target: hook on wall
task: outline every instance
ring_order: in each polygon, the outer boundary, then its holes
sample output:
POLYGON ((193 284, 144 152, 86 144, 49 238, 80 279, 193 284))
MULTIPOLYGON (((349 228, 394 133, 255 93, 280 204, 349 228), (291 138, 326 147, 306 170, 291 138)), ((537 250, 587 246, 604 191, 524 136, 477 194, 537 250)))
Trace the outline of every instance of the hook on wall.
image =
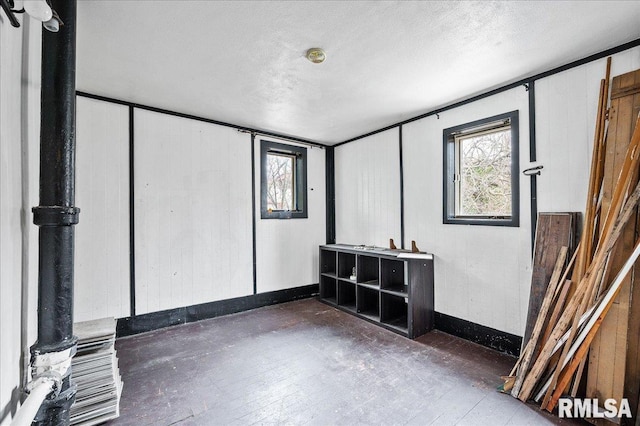
POLYGON ((436 116, 439 121, 440 117, 439 113, 436 113, 436 116))
POLYGON ((530 88, 530 87, 529 83, 524 83, 523 85, 525 89, 525 91, 527 91, 528 92, 530 88))
POLYGON ((538 165, 540 166, 533 167, 523 170, 522 174, 523 173, 526 176, 540 175, 542 170, 544 166, 542 165, 538 165))

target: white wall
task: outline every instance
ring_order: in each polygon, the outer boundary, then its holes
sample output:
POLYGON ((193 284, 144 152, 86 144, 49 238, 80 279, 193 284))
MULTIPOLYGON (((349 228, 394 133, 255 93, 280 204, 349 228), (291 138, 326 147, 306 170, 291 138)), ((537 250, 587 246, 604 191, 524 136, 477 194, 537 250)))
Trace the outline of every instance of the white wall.
MULTIPOLYGON (((604 77, 606 69, 606 58, 582 66, 565 71, 535 82, 536 104, 536 129, 537 163, 544 165, 543 173, 537 178, 539 211, 584 211, 587 191, 600 82, 604 77)), ((640 68, 640 46, 612 56, 611 78, 640 68)))
POLYGON ((393 238, 397 247, 401 246, 400 210, 399 130, 396 128, 340 146, 335 149, 336 225, 336 243, 375 245, 385 247, 389 246, 389 239, 393 238))
MULTIPOLYGON (((0 59, 2 66, 0 77, 0 235, 0 326, 0 410, 10 403, 14 389, 20 387, 21 321, 21 284, 22 280, 21 267, 22 238, 21 229, 21 114, 21 89, 20 80, 22 73, 21 54, 22 32, 5 24, 0 26, 0 59)), ((1 413, 3 417, 9 413, 1 413)))
POLYGON ((178 117, 136 109, 134 117, 134 134, 135 254, 136 314, 140 314, 253 294, 252 262, 251 161, 250 136, 234 129, 178 117))
POLYGON ((405 201, 405 231, 407 240, 416 239, 419 248, 435 253, 435 309, 440 312, 510 333, 521 335, 525 326, 531 268, 529 200, 529 179, 520 174, 520 227, 506 227, 442 224, 443 134, 443 129, 519 109, 519 130, 520 171, 528 166, 529 153, 528 132, 528 96, 523 86, 502 93, 440 114, 440 119, 430 117, 405 125, 403 129, 403 142, 405 201))
MULTIPOLYGON (((250 136, 235 129, 135 108, 134 117, 135 297, 136 315, 253 294, 253 267, 251 197, 251 151, 250 136)), ((106 316, 129 317, 129 208, 128 107, 107 102, 78 97, 77 205, 82 209, 81 222, 77 227, 76 286, 76 321, 106 316)), ((257 292, 262 293, 316 283, 318 274, 318 246, 326 239, 325 149, 307 147, 308 219, 260 220, 260 137, 256 137, 255 157, 256 189, 256 248, 257 292)))
POLYGON ((29 355, 28 349, 36 340, 37 244, 37 227, 32 224, 31 206, 37 205, 37 193, 39 125, 40 50, 41 26, 23 22, 20 29, 13 28, 3 17, 0 26, 0 61, 2 68, 0 75, 0 425, 9 424, 20 397, 21 386, 26 378, 29 355))
POLYGON ((263 137, 256 137, 255 144, 256 197, 256 250, 257 292, 261 293, 317 283, 318 279, 318 245, 326 243, 325 149, 307 146, 307 197, 308 219, 260 219, 260 140, 262 139, 295 145, 289 142, 263 137))
MULTIPOLYGON (((584 211, 598 94, 599 82, 604 76, 606 59, 602 59, 540 80, 535 81, 537 162, 529 164, 528 123, 528 99, 526 90, 519 87, 440 114, 440 118, 428 117, 403 126, 404 197, 405 205, 405 241, 416 240, 420 248, 435 253, 435 307, 437 311, 521 336, 525 326, 530 284, 530 209, 529 178, 520 176, 520 228, 449 225, 442 225, 442 132, 445 128, 517 109, 520 113, 520 170, 535 165, 544 165, 542 175, 538 177, 538 211, 584 211)), ((398 163, 393 151, 397 145, 397 128, 336 148, 336 216, 338 241, 346 243, 373 243, 386 245, 388 237, 400 232, 399 203, 394 196, 398 183, 383 188, 367 184, 380 176, 398 176, 398 163), (389 213, 388 219, 379 217, 389 213)), ((640 46, 613 56, 612 77, 640 68, 640 46)))
POLYGON ((76 227, 74 303, 74 322, 107 317, 127 317, 130 313, 129 300, 130 264, 129 231, 129 109, 125 106, 81 97, 77 97, 76 204, 81 210, 80 221, 76 227))
MULTIPOLYGON (((446 225, 442 224, 443 129, 514 110, 519 110, 520 141, 520 171, 528 166, 528 96, 523 86, 441 114, 439 119, 433 116, 403 126, 403 152, 405 228, 405 246, 409 247, 410 241, 415 240, 419 248, 435 254, 435 309, 440 312, 511 333, 521 335, 525 325, 530 281, 530 255, 529 179, 520 176, 520 224, 519 228, 460 225, 446 225)), ((336 226, 337 241, 343 243, 388 245, 388 238, 393 238, 398 247, 400 237, 399 130, 395 128, 336 148, 336 226)))

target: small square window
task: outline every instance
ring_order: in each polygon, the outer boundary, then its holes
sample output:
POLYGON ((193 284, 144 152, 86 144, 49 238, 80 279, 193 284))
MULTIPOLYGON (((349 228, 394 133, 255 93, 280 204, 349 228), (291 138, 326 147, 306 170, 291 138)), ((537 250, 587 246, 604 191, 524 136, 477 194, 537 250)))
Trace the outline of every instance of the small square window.
POLYGON ((307 218, 306 163, 306 148, 261 140, 261 218, 307 218))
POLYGON ((518 115, 518 110, 508 113, 450 128, 444 130, 444 214, 443 223, 515 226, 519 225, 518 115))

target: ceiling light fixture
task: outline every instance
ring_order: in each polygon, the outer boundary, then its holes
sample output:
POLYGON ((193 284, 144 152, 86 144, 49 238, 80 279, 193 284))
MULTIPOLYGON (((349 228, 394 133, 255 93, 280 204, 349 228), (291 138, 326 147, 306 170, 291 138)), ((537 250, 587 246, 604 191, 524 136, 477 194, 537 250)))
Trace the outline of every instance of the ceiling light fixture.
POLYGON ((320 48, 311 48, 307 50, 306 54, 306 58, 313 63, 320 63, 324 62, 326 58, 326 54, 324 50, 320 48))

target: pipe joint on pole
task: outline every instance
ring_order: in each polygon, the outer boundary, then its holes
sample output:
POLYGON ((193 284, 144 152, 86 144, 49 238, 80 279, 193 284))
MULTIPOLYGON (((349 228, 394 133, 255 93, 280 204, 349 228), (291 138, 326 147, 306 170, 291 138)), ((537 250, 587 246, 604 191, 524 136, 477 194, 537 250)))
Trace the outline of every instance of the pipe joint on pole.
POLYGON ((39 206, 31 208, 34 215, 33 222, 39 226, 68 226, 77 224, 79 221, 79 217, 80 209, 76 207, 50 206, 39 206))

